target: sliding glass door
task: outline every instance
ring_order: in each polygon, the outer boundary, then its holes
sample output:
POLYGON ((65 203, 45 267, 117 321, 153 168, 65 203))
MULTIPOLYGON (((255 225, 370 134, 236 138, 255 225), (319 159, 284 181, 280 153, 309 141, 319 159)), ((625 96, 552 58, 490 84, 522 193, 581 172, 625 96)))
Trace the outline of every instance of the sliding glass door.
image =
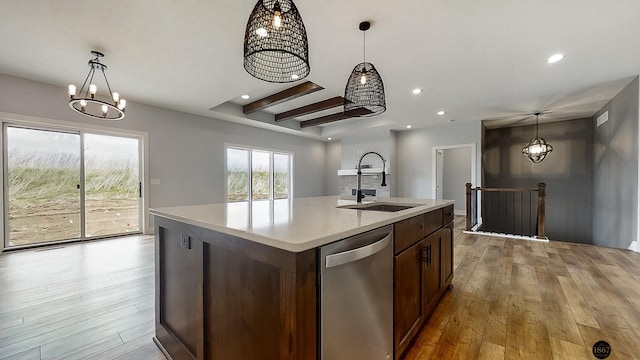
POLYGON ((80 165, 80 134, 12 127, 5 127, 5 133, 5 177, 6 190, 5 195, 5 219, 8 219, 8 235, 5 243, 7 247, 35 244, 60 240, 81 238, 80 165))
POLYGON ((8 125, 4 125, 5 142, 4 160, 5 228, 5 246, 9 248, 60 241, 108 236, 139 232, 141 228, 140 145, 138 139, 134 138, 89 133, 30 128, 8 125))
POLYGON ((103 236, 140 231, 140 188, 139 143, 138 139, 94 134, 84 134, 84 157, 85 224, 85 232, 87 237, 103 236))

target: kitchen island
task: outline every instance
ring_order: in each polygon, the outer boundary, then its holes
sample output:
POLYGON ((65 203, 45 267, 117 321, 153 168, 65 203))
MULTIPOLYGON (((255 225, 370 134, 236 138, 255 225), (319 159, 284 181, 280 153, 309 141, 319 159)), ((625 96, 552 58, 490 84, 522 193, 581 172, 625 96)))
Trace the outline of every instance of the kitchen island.
POLYGON ((354 200, 336 196, 200 205, 153 209, 156 243, 156 343, 174 359, 316 359, 319 351, 319 305, 319 247, 390 225, 393 226, 394 281, 393 288, 393 340, 395 358, 399 358, 418 331, 452 279, 452 224, 453 214, 452 201, 398 198, 385 198, 384 202, 413 206, 394 212, 349 209, 340 207, 356 204, 354 200))

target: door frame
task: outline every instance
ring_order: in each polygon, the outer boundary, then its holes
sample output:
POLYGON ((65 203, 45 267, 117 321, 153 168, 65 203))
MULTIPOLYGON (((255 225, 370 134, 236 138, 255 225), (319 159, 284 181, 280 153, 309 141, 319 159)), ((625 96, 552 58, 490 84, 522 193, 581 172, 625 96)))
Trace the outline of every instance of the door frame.
POLYGON ((477 180, 477 171, 476 173, 477 160, 476 158, 477 154, 476 150, 477 144, 475 143, 467 143, 465 144, 441 145, 437 145, 432 147, 432 196, 435 200, 437 196, 437 152, 442 150, 462 148, 469 148, 471 151, 471 164, 470 168, 471 172, 471 182, 472 186, 476 186, 477 180))
MULTIPOLYGON (((62 120, 0 112, 0 127, 4 129, 4 124, 25 127, 32 127, 36 129, 44 129, 56 131, 78 132, 82 133, 87 132, 103 135, 133 137, 139 139, 139 151, 141 155, 140 173, 142 185, 142 198, 140 206, 140 230, 144 235, 153 233, 150 220, 149 209, 149 137, 148 132, 119 128, 62 120)), ((0 138, 0 145, 1 157, 3 162, 0 167, 0 188, 2 191, 2 216, 0 216, 0 234, 2 234, 2 241, 0 241, 0 254, 5 250, 4 245, 5 241, 6 223, 6 218, 4 202, 5 181, 4 166, 5 151, 4 134, 0 138)))

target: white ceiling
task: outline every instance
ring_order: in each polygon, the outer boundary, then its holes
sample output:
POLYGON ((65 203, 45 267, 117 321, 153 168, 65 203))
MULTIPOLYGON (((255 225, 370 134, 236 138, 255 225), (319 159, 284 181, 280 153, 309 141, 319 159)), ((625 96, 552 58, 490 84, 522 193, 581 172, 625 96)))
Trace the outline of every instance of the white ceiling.
MULTIPOLYGON (((347 77, 362 55, 362 35, 358 28, 359 21, 370 20, 373 28, 367 32, 367 60, 373 62, 383 77, 387 98, 387 112, 375 118, 358 118, 307 130, 306 136, 323 139, 374 126, 400 130, 410 123, 414 129, 455 121, 500 120, 499 127, 537 110, 551 110, 541 121, 591 116, 640 72, 640 0, 562 0, 515 1, 511 0, 461 1, 408 0, 393 2, 377 0, 296 0, 308 32, 311 72, 307 79, 323 86, 324 90, 291 102, 294 107, 343 94, 347 77), (566 53, 566 59, 556 64, 547 64, 546 58, 557 52, 566 53), (410 91, 418 86, 425 91, 417 96, 410 91), (434 114, 441 109, 448 111, 444 118, 434 114)), ((243 38, 247 19, 255 4, 253 0, 168 1, 164 0, 97 1, 75 0, 0 0, 0 73, 56 84, 65 92, 68 83, 81 83, 86 75, 90 49, 104 51, 111 87, 130 101, 150 104, 195 114, 275 129, 279 127, 248 119, 232 108, 293 85, 269 84, 253 78, 242 67, 243 38), (241 94, 250 94, 252 99, 240 100, 241 94)), ((281 128, 285 132, 303 134, 295 130, 281 128)))

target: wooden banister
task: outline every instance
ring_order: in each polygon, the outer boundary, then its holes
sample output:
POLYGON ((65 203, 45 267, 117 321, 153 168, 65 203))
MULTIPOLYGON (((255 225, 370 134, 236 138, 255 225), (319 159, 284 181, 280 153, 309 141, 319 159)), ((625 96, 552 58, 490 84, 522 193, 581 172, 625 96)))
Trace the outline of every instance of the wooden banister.
MULTIPOLYGON (((472 187, 471 183, 465 183, 466 205, 466 230, 470 231, 478 224, 475 224, 479 216, 488 216, 491 214, 478 214, 477 204, 473 199, 474 191, 477 199, 478 192, 494 193, 497 192, 499 200, 501 196, 500 193, 515 193, 512 195, 508 195, 515 201, 518 192, 521 193, 520 198, 521 200, 524 194, 528 193, 530 200, 533 192, 537 192, 537 218, 535 236, 539 238, 546 238, 546 233, 545 229, 546 221, 545 203, 546 191, 546 184, 541 182, 534 188, 506 188, 472 187)), ((532 226, 535 220, 527 217, 523 219, 530 219, 532 226)), ((525 233, 534 235, 533 231, 525 233)), ((529 213, 533 217, 533 210, 529 213)), ((508 211, 508 207, 503 210, 508 211)), ((503 221, 499 219, 497 221, 503 221)), ((534 204, 530 201, 529 203, 534 204)))

